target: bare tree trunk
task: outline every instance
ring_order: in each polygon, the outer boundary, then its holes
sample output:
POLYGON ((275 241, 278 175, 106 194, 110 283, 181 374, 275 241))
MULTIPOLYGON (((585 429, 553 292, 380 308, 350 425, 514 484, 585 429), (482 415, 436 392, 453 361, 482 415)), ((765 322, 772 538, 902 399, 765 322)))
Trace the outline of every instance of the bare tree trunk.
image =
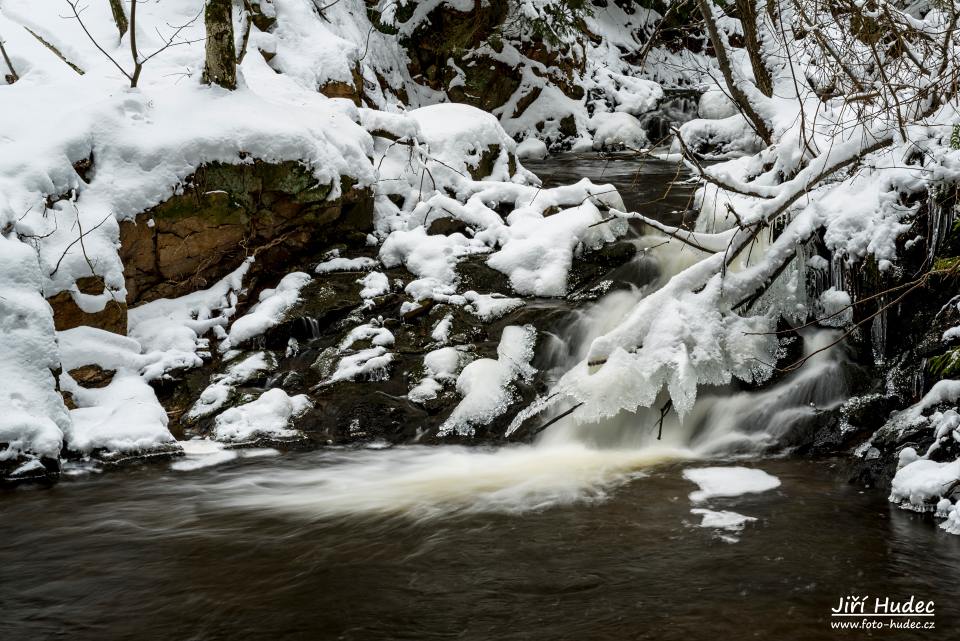
POLYGON ((734 79, 732 67, 727 52, 724 41, 721 37, 716 25, 716 20, 711 7, 711 0, 697 0, 702 15, 722 74, 730 94, 737 106, 753 127, 759 136, 768 146, 771 142, 771 132, 766 122, 755 110, 747 96, 734 79))
POLYGON ((131 88, 136 88, 138 83, 142 68, 142 62, 138 51, 136 37, 136 12, 137 0, 131 0, 130 7, 130 44, 132 57, 134 64, 134 71, 132 76, 130 76, 131 84, 131 88))
POLYGON ((19 80, 19 77, 7 53, 3 44, 2 38, 0 38, 0 52, 8 68, 10 73, 5 75, 5 79, 8 84, 12 84, 19 80))
POLYGON ((736 0, 736 4, 744 32, 745 44, 750 60, 757 86, 765 96, 771 97, 773 92, 773 85, 771 77, 762 57, 757 31, 758 11, 754 0, 736 0))
POLYGON ((114 20, 118 29, 119 35, 121 39, 128 29, 128 21, 122 4, 122 0, 109 0, 114 20))
POLYGON ((216 84, 228 89, 236 89, 236 54, 234 40, 232 12, 232 0, 208 0, 205 10, 206 40, 206 59, 202 82, 209 84, 216 84))

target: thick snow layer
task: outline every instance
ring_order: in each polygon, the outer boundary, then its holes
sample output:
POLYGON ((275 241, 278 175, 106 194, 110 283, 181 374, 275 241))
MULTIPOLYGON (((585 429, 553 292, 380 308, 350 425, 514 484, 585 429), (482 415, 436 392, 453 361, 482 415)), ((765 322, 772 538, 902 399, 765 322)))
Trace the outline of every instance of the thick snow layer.
POLYGON ((726 118, 717 120, 697 119, 682 124, 679 131, 687 146, 706 157, 718 159, 735 157, 758 152, 762 144, 741 114, 736 113, 726 118))
POLYGON ((441 381, 455 379, 460 369, 462 360, 461 354, 456 348, 450 347, 445 347, 427 353, 424 357, 424 366, 427 374, 432 377, 441 381))
POLYGON ((718 497, 734 497, 750 493, 760 493, 779 487, 781 483, 778 478, 763 471, 755 468, 735 467, 707 467, 703 468, 688 468, 683 471, 683 477, 699 486, 699 490, 692 492, 689 496, 692 502, 702 502, 708 499, 718 497))
POLYGON ((61 390, 70 393, 77 408, 70 411, 71 425, 65 432, 65 444, 69 449, 85 454, 98 450, 128 453, 145 453, 158 448, 169 448, 175 440, 167 428, 168 420, 167 415, 147 381, 151 373, 162 367, 167 357, 162 351, 143 352, 141 345, 135 339, 88 327, 79 327, 57 334, 62 350, 63 371, 60 377, 61 390), (115 373, 109 384, 101 388, 84 388, 75 382, 69 372, 85 365, 95 365, 115 373))
POLYGON ((0 461, 23 455, 56 457, 61 447, 62 432, 70 428, 70 419, 56 388, 52 371, 59 367, 60 359, 50 307, 40 294, 42 277, 35 254, 30 247, 11 236, 0 235, 0 355, 0 377, 4 381, 0 393, 0 461))
POLYGON ((467 310, 485 322, 496 320, 517 309, 524 305, 524 300, 497 294, 480 294, 471 290, 463 293, 464 300, 468 301, 467 310))
POLYGON ((446 344, 449 340, 453 322, 453 314, 448 314, 435 325, 431 333, 431 338, 435 341, 441 344, 446 344))
POLYGON ((497 360, 485 358, 473 361, 463 369, 457 380, 456 387, 463 398, 442 426, 439 433, 443 435, 454 433, 466 436, 473 435, 476 426, 486 424, 504 413, 515 398, 511 385, 516 379, 529 380, 535 371, 531 365, 536 341, 536 330, 529 326, 509 326, 504 328, 498 348, 497 360))
POLYGON ((335 257, 318 264, 314 271, 319 274, 341 271, 367 271, 371 270, 377 266, 377 262, 374 258, 364 257, 349 258, 335 257))
POLYGON ((389 376, 389 367, 393 360, 393 354, 388 352, 384 346, 375 346, 344 357, 340 361, 329 381, 331 383, 344 380, 386 380, 389 376))
POLYGON ((728 118, 738 113, 736 106, 726 93, 718 88, 713 88, 703 93, 699 99, 697 111, 700 118, 710 120, 720 120, 728 118))
POLYGON ((302 394, 291 397, 282 389, 276 388, 267 391, 254 401, 229 409, 216 417, 214 429, 214 438, 219 441, 240 442, 248 441, 261 437, 276 439, 292 438, 299 435, 298 431, 290 427, 291 421, 302 415, 313 406, 308 397, 302 394))
POLYGON ((203 337, 212 330, 219 332, 219 336, 226 336, 226 327, 236 312, 239 292, 243 289, 243 280, 252 262, 250 258, 234 271, 206 290, 200 290, 176 299, 160 299, 130 309, 128 313, 128 336, 138 342, 145 354, 156 354, 157 358, 145 366, 143 373, 148 380, 153 380, 174 369, 199 367, 203 362, 203 356, 209 356, 209 340, 203 337))
POLYGON ((390 284, 389 279, 384 273, 373 271, 357 281, 363 286, 360 292, 360 297, 365 299, 374 298, 390 292, 390 284))
POLYGON ((944 495, 949 487, 960 478, 960 460, 943 463, 919 458, 898 470, 891 484, 890 501, 897 503, 904 503, 905 507, 921 511, 932 509, 932 502, 944 495))
POLYGON ((452 347, 444 347, 427 353, 424 357, 424 376, 408 393, 408 397, 412 402, 421 403, 437 397, 443 389, 445 384, 449 384, 457 380, 457 375, 469 359, 469 355, 452 347))
POLYGON ((516 154, 522 160, 540 160, 545 159, 548 155, 548 149, 545 143, 538 139, 530 137, 524 140, 517 145, 516 154))
POLYGON ((935 384, 918 403, 900 412, 895 413, 882 429, 902 432, 909 427, 929 429, 935 441, 922 456, 911 446, 901 451, 899 457, 899 468, 891 483, 890 501, 899 504, 905 509, 924 512, 936 510, 938 516, 948 518, 940 527, 951 533, 960 534, 960 519, 955 506, 938 506, 937 501, 947 500, 956 484, 960 482, 960 459, 942 462, 930 460, 931 455, 939 449, 944 442, 954 443, 960 440, 960 415, 956 408, 937 409, 946 404, 955 405, 960 398, 960 380, 941 380, 935 384), (931 409, 930 415, 924 414, 931 409))
POLYGON ((590 125, 594 131, 593 138, 593 148, 599 150, 624 148, 632 150, 640 150, 650 145, 645 130, 637 118, 627 113, 620 112, 608 113, 601 112, 596 114, 591 118, 590 125))
POLYGON ((347 335, 340 343, 339 348, 341 351, 349 349, 359 341, 369 340, 372 346, 389 346, 394 344, 395 338, 391 331, 374 323, 357 326, 349 331, 347 335))
POLYGON ((87 389, 76 386, 64 385, 73 395, 78 408, 70 412, 72 424, 66 434, 66 444, 70 449, 86 454, 99 449, 128 453, 148 452, 160 446, 171 446, 176 442, 167 428, 168 419, 166 411, 159 403, 153 390, 138 374, 127 371, 118 371, 107 387, 96 389, 87 389))
POLYGON ((463 104, 443 103, 419 108, 408 112, 420 129, 419 137, 426 147, 426 154, 444 163, 440 168, 456 172, 465 177, 478 168, 485 153, 495 150, 497 154, 494 164, 494 175, 479 177, 500 180, 511 180, 507 168, 509 155, 516 152, 516 143, 504 130, 494 115, 463 104))
POLYGON ((605 218, 592 202, 586 202, 579 206, 566 209, 546 218, 540 213, 516 211, 508 217, 510 224, 509 237, 500 250, 490 256, 486 264, 508 275, 512 287, 520 294, 547 296, 561 296, 567 293, 567 280, 574 258, 586 250, 595 249, 625 233, 627 227, 622 224, 593 225, 605 218))

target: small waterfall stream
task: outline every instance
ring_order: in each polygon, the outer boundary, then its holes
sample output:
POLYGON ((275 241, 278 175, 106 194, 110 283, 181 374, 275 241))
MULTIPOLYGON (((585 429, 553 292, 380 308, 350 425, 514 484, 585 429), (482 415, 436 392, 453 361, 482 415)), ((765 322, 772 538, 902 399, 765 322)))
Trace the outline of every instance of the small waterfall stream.
MULTIPOLYGON (((327 465, 313 470, 267 470, 225 482, 217 491, 225 505, 324 517, 352 514, 402 514, 416 519, 446 513, 519 512, 596 497, 666 461, 766 454, 790 445, 802 430, 815 427, 819 414, 847 400, 843 348, 830 347, 840 333, 836 330, 806 329, 802 330, 803 352, 810 358, 806 365, 763 390, 745 391, 729 388, 704 390, 691 414, 681 423, 672 411, 663 420, 662 436, 658 439, 660 411, 656 408, 621 414, 599 423, 578 424, 574 414, 553 424, 529 444, 489 448, 450 446, 404 446, 381 450, 344 450, 329 454, 327 465)), ((546 342, 539 360, 546 363, 554 380, 585 357, 593 339, 611 330, 645 296, 699 258, 690 248, 678 243, 665 244, 661 236, 638 236, 632 239, 639 249, 634 259, 610 273, 614 289, 598 300, 571 311, 546 342)))

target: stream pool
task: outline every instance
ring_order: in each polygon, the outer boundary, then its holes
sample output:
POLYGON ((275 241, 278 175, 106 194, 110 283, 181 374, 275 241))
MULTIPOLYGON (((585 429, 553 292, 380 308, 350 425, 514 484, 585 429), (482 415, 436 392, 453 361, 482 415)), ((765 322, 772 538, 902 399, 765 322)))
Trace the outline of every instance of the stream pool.
POLYGON ((368 510, 364 473, 406 479, 402 458, 413 447, 390 450, 342 450, 245 459, 186 473, 151 467, 67 480, 50 490, 24 489, 0 495, 0 639, 205 639, 410 639, 529 640, 713 639, 949 638, 959 622, 954 605, 960 597, 960 538, 940 532, 929 518, 888 505, 883 494, 846 485, 830 461, 769 460, 719 463, 757 467, 781 479, 779 488, 761 493, 711 499, 701 505, 757 518, 737 534, 700 526, 688 494, 697 486, 681 477, 681 470, 704 462, 665 462, 642 468, 605 470, 578 492, 524 492, 498 503, 487 500, 503 487, 472 488, 473 495, 457 495, 437 467, 462 465, 446 447, 424 452, 434 469, 431 485, 403 487, 434 509, 368 510), (936 633, 874 630, 869 633, 830 630, 830 608, 851 593, 936 601, 936 633), (318 470, 352 465, 347 484, 316 476, 318 470))

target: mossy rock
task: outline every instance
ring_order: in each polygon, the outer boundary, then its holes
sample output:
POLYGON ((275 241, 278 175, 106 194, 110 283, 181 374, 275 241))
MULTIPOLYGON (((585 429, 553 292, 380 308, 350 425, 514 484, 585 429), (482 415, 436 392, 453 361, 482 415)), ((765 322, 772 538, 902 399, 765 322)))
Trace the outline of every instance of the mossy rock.
POLYGON ((960 347, 956 347, 943 354, 929 358, 927 362, 927 373, 932 379, 930 382, 946 379, 952 379, 960 377, 960 347))

